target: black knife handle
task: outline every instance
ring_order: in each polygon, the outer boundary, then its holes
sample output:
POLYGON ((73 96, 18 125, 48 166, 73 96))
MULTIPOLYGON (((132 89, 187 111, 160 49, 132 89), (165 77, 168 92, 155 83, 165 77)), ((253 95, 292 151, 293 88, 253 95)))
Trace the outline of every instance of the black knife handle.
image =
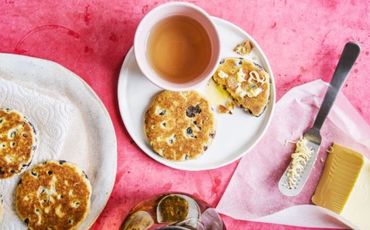
POLYGON ((360 52, 360 48, 356 43, 348 42, 345 46, 342 53, 329 86, 321 106, 314 123, 313 127, 320 130, 334 102, 338 93, 347 77, 360 52))

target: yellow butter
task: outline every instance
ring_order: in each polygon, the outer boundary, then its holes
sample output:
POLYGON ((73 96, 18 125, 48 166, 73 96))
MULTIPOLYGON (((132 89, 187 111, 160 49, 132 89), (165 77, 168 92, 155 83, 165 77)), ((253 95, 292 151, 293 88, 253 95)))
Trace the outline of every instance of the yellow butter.
POLYGON ((370 229, 370 163, 367 161, 364 166, 363 166, 357 181, 347 202, 341 214, 344 217, 350 221, 361 229, 370 229))
POLYGON ((230 102, 231 98, 226 90, 224 90, 221 86, 217 84, 212 80, 211 79, 207 85, 206 92, 206 94, 205 95, 212 105, 216 105, 215 106, 220 104, 225 105, 229 100, 230 102))
POLYGON ((312 202, 317 205, 333 211, 342 216, 361 229, 370 229, 370 220, 369 216, 370 210, 370 165, 363 155, 350 149, 344 147, 337 144, 334 144, 330 150, 325 166, 318 185, 312 198, 312 202))

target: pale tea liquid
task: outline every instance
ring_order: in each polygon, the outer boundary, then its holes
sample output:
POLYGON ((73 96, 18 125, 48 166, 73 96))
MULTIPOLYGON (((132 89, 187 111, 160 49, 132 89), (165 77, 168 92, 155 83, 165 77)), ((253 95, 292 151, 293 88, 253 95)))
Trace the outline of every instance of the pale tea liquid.
POLYGON ((186 16, 171 16, 160 21, 153 29, 149 37, 148 44, 148 53, 149 59, 154 70, 165 80, 175 83, 181 83, 188 82, 200 76, 207 67, 211 58, 211 43, 206 31, 198 21, 186 16))

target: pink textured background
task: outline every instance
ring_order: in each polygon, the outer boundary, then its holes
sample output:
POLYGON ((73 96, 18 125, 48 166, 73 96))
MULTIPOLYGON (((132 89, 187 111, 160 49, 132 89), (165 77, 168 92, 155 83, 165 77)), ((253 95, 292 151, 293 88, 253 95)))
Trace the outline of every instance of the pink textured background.
MULTIPOLYGON (((118 170, 114 190, 105 210, 92 229, 117 229, 125 215, 133 205, 155 193, 165 192, 170 190, 186 192, 197 195, 213 205, 217 204, 236 166, 236 163, 216 170, 192 173, 174 170, 158 164, 143 154, 133 142, 126 131, 119 114, 116 95, 118 73, 125 55, 132 44, 135 29, 139 21, 146 12, 163 1, 126 0, 96 1, 81 0, 77 1, 59 0, 0 0, 0 52, 17 53, 56 61, 78 74, 96 91, 108 109, 114 123, 118 140, 118 170)), ((370 96, 368 75, 370 71, 369 59, 370 45, 370 0, 331 0, 281 1, 211 0, 205 1, 195 0, 190 2, 198 4, 211 14, 228 20, 242 27, 258 41, 269 59, 276 78, 278 99, 292 87, 317 78, 330 79, 339 55, 345 42, 350 40, 358 42, 362 48, 362 52, 344 89, 346 95, 368 122, 370 122, 370 105, 367 101, 370 96)), ((290 227, 266 224, 238 221, 224 217, 228 229, 284 229, 290 227)))

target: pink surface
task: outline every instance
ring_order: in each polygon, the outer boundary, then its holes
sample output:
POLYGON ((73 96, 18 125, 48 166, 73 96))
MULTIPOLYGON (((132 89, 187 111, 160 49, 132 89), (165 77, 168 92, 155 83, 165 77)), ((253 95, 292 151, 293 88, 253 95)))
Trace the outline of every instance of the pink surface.
MULTIPOLYGON (((116 229, 128 211, 135 203, 156 193, 174 190, 196 194, 213 205, 217 204, 229 181, 237 164, 233 164, 216 170, 194 173, 177 171, 160 165, 144 155, 131 140, 124 127, 119 114, 116 95, 118 73, 125 55, 132 44, 135 29, 139 21, 147 11, 163 1, 126 0, 96 1, 46 0, 42 1, 10 0, 1 0, 0 5, 0 52, 16 53, 53 60, 72 70, 84 79, 99 95, 108 109, 114 123, 118 140, 118 170, 114 190, 105 210, 92 229, 116 229)), ((349 1, 331 0, 281 1, 243 1, 199 0, 195 2, 211 14, 228 20, 242 27, 258 41, 269 59, 276 77, 278 98, 292 87, 317 78, 330 79, 339 55, 345 42, 351 40, 358 42, 362 48, 362 52, 351 76, 344 89, 344 93, 364 117, 370 123, 370 105, 364 98, 370 97, 368 74, 370 70, 368 63, 370 48, 370 1, 354 0, 349 1)), ((283 226, 237 221, 224 217, 228 229, 253 229, 258 228, 283 229, 283 226)))
MULTIPOLYGON (((326 121, 321 129, 322 141, 318 157, 310 176, 301 193, 294 197, 288 197, 281 194, 278 188, 278 182, 290 161, 290 157, 295 148, 293 141, 298 140, 306 129, 312 125, 322 101, 323 96, 327 88, 323 82, 318 80, 296 87, 283 96, 276 106, 275 114, 266 135, 262 139, 240 162, 217 208, 220 212, 239 219, 254 219, 266 216, 294 205, 305 204, 311 204, 311 198, 314 192, 323 168, 329 146, 334 142, 354 149, 362 153, 370 160, 370 149, 362 143, 370 139, 370 128, 358 113, 343 95, 339 94, 326 121)), ((310 219, 306 214, 302 214, 303 219, 310 219)), ((315 225, 307 220, 307 224, 315 225)))

